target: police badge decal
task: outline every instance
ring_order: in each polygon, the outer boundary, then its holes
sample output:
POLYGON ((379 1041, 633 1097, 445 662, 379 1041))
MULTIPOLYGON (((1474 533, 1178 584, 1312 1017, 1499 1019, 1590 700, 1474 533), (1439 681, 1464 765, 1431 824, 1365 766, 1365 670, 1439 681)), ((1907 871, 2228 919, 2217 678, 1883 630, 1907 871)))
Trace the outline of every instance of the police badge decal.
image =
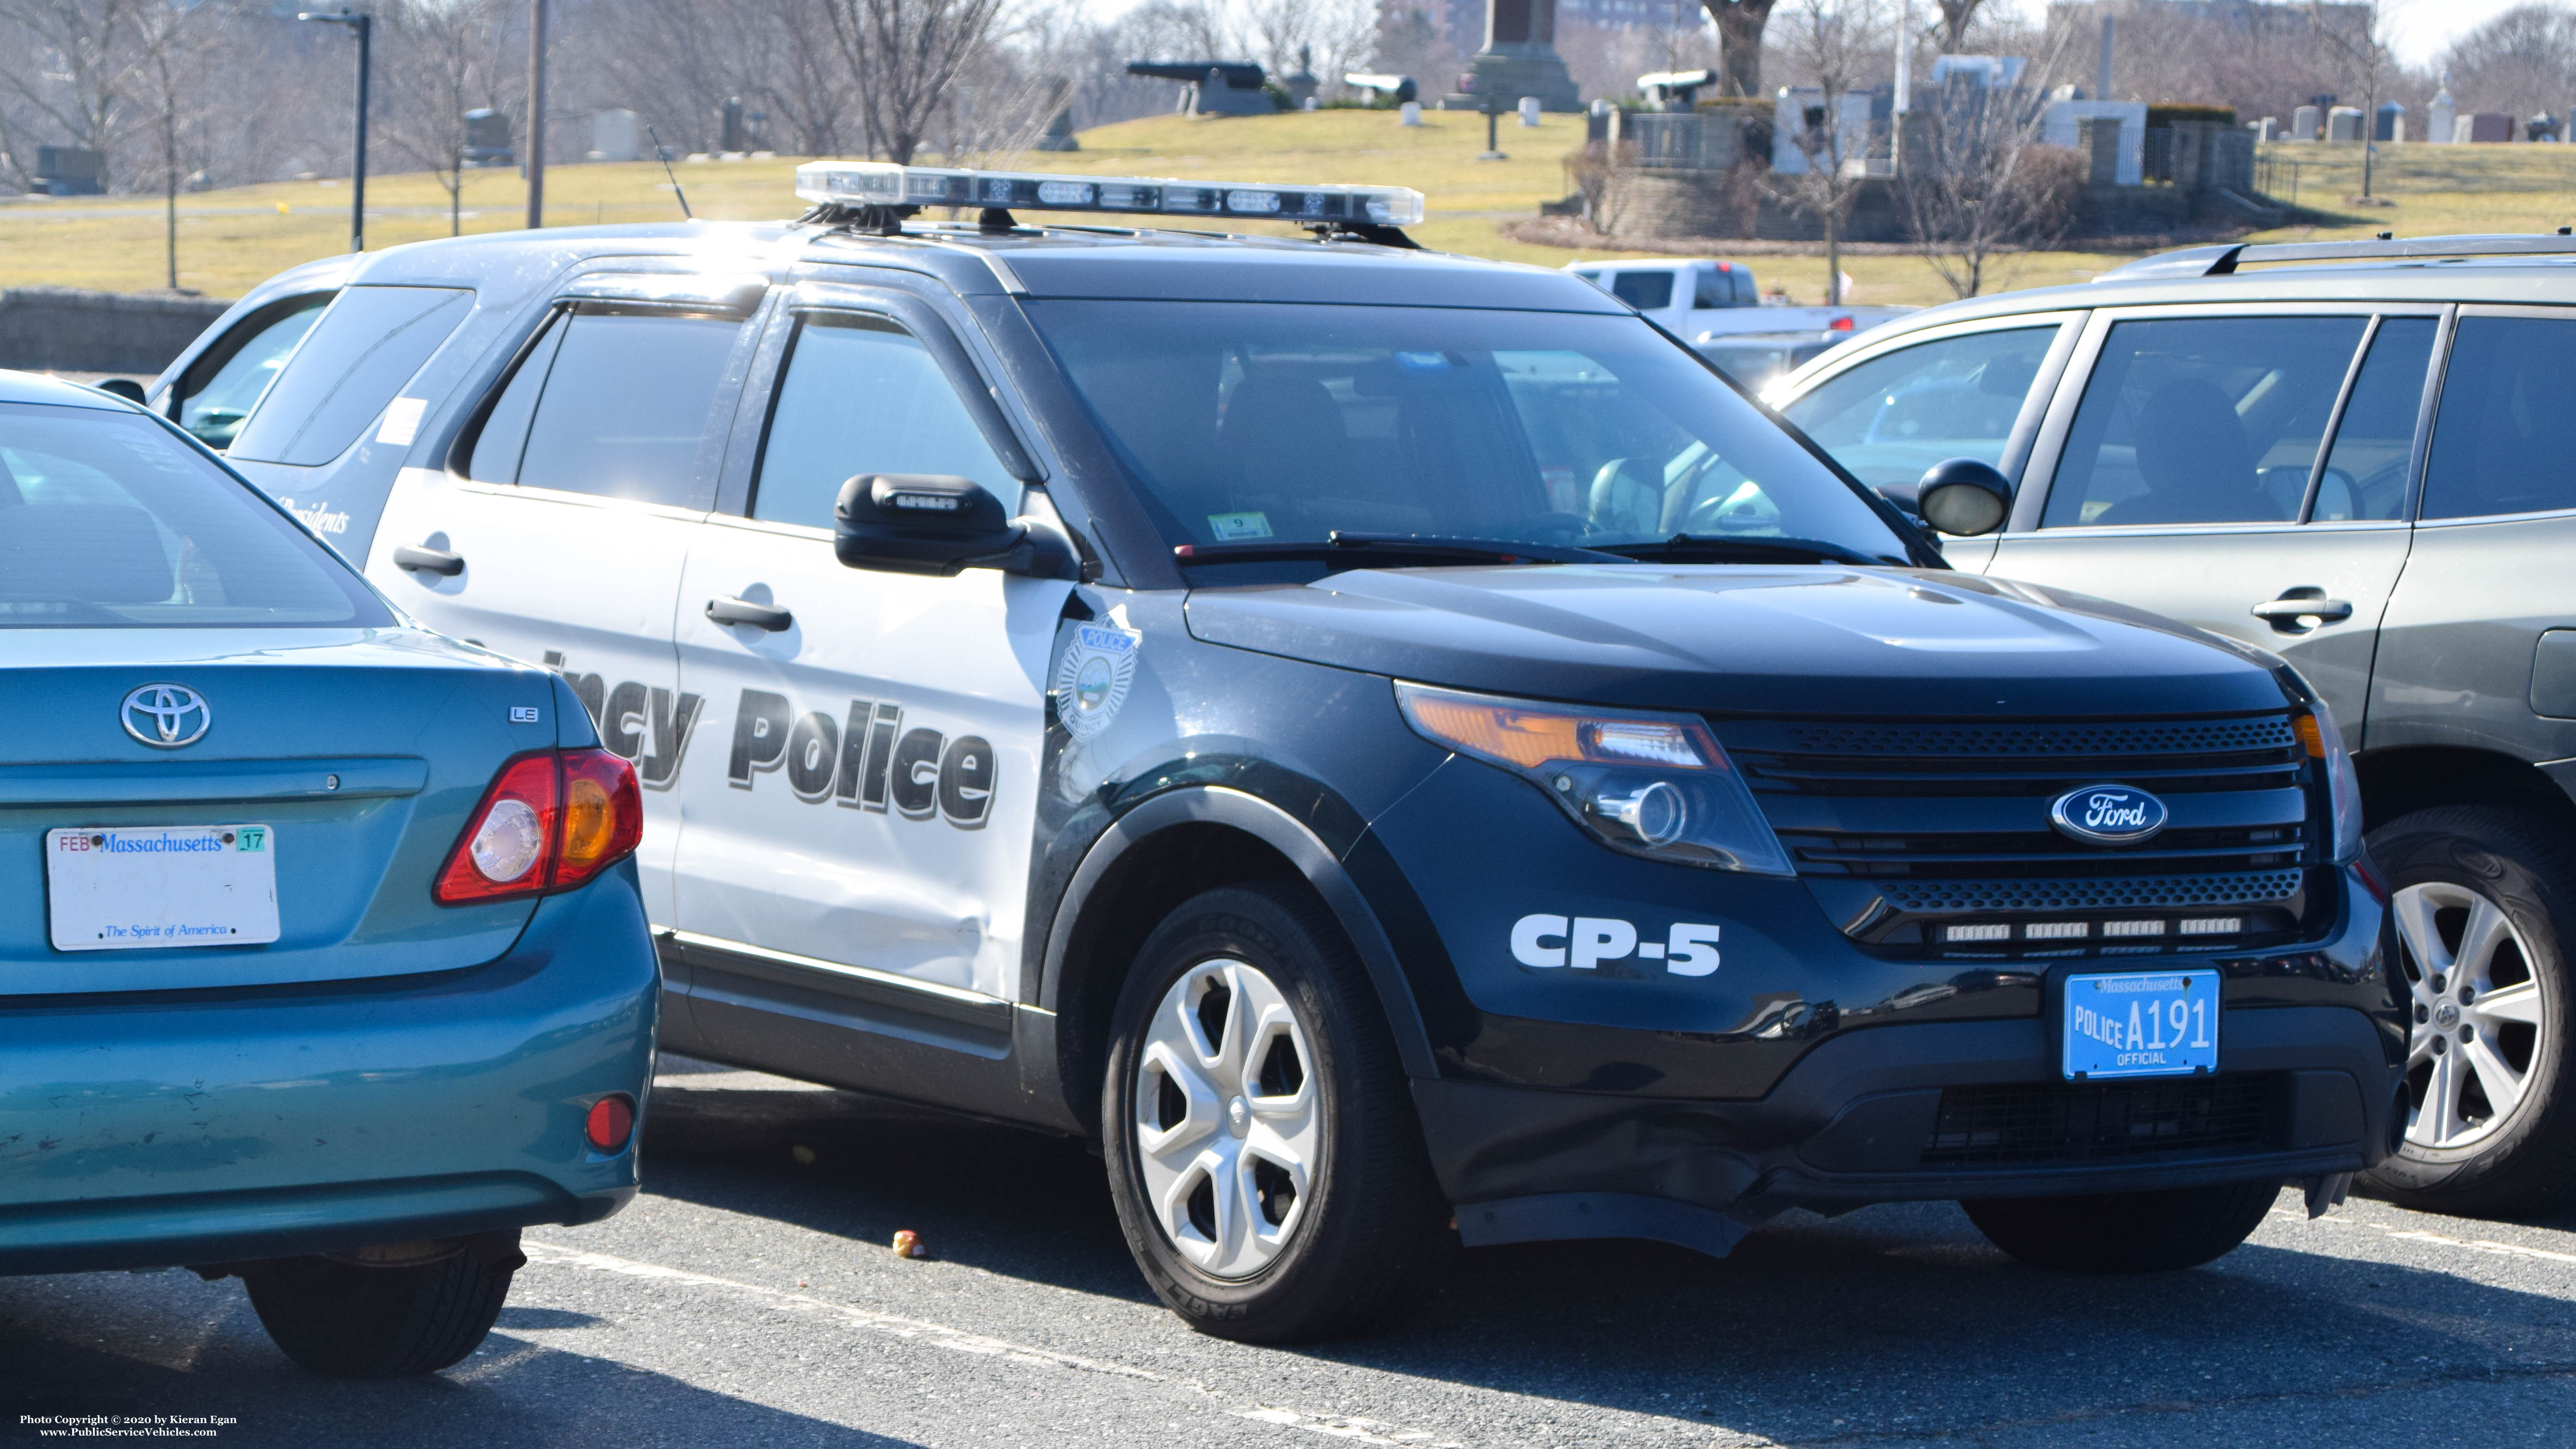
POLYGON ((1076 626, 1055 673, 1053 690, 1059 722, 1076 741, 1086 741, 1105 730, 1118 713, 1132 682, 1141 635, 1125 630, 1088 624, 1076 626))

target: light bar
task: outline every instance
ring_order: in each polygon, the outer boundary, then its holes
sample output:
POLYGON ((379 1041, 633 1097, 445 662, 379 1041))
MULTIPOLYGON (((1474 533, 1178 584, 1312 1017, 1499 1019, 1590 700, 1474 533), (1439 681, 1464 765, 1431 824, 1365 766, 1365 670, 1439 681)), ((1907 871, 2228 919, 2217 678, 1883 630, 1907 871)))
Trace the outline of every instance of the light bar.
POLYGON ((826 161, 805 163, 796 170, 796 195, 806 202, 851 207, 955 206, 1019 210, 1234 218, 1388 226, 1418 225, 1425 213, 1422 193, 1408 188, 1326 184, 1293 186, 1269 184, 1004 172, 912 166, 875 162, 826 161))

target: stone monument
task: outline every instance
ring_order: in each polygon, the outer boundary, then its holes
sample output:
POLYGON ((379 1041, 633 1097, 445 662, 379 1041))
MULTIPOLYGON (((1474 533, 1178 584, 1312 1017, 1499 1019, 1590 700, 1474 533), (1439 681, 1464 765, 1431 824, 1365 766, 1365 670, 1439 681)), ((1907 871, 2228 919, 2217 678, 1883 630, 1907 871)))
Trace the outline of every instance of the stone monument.
POLYGON ((1459 89, 1442 97, 1442 109, 1511 112, 1523 96, 1536 97, 1546 112, 1579 112, 1582 108, 1576 85, 1553 45, 1556 0, 1488 0, 1484 45, 1469 61, 1469 68, 1459 79, 1459 89))

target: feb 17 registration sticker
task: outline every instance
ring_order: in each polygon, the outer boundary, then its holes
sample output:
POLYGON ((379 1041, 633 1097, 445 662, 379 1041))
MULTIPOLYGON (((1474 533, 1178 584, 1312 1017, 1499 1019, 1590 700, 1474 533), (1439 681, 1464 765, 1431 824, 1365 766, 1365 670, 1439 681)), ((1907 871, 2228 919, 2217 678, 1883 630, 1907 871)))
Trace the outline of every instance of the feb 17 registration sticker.
POLYGON ((2183 1075, 2216 1071, 2220 997, 2220 976, 2214 969, 2070 976, 2066 979, 2062 1007, 2062 1073, 2068 1080, 2183 1075))
POLYGON ((75 951, 273 944, 280 936, 276 891, 276 834, 267 824, 54 829, 44 837, 50 935, 55 950, 75 951))

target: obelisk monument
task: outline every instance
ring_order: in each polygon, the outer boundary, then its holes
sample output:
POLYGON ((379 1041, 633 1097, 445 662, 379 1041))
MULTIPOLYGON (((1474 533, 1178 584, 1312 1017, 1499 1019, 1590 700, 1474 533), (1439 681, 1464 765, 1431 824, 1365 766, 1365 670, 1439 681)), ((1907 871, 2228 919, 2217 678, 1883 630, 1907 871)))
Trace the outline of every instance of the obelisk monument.
POLYGON ((1522 96, 1536 96, 1546 111, 1571 112, 1582 109, 1577 89, 1565 63, 1553 47, 1556 0, 1488 0, 1484 43, 1459 79, 1459 88, 1443 97, 1443 109, 1512 111, 1522 96))

